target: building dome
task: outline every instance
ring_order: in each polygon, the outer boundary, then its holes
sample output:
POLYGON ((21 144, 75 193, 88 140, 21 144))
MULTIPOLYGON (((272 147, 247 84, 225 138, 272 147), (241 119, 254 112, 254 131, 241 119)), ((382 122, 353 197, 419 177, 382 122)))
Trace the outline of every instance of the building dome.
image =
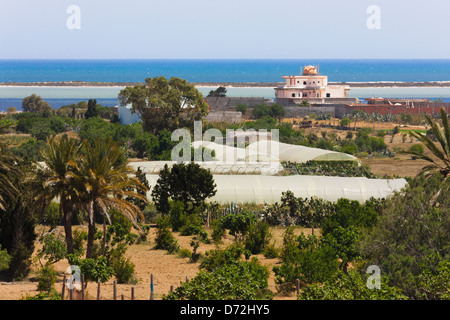
POLYGON ((304 67, 303 71, 303 75, 317 75, 317 68, 314 66, 307 66, 305 67, 304 67))

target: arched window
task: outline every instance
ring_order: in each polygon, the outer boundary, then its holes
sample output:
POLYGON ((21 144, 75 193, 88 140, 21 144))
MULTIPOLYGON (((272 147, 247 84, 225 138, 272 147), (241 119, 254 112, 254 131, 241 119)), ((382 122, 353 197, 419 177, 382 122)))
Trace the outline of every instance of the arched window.
POLYGON ((295 97, 295 93, 292 93, 292 97, 295 97))

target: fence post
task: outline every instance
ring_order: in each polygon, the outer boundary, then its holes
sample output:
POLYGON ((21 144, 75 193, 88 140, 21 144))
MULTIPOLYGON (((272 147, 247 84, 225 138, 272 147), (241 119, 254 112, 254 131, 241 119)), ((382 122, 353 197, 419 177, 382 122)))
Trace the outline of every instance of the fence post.
POLYGON ((170 292, 174 292, 173 291, 174 288, 172 284, 170 287, 170 292))
POLYGON ((135 300, 134 286, 133 288, 132 286, 131 291, 131 300, 135 300))
POLYGON ((100 280, 98 280, 97 295, 97 300, 100 300, 100 288, 101 284, 100 280))
POLYGON ((154 300, 154 289, 153 278, 153 274, 151 274, 150 285, 150 300, 154 300))
POLYGON ((85 300, 85 296, 84 285, 85 283, 84 278, 84 274, 81 274, 81 288, 82 300, 85 300))
POLYGON ((65 292, 65 286, 66 278, 66 274, 64 274, 62 286, 62 290, 61 299, 64 300, 65 292))
POLYGON ((121 300, 124 300, 124 295, 122 294, 121 296, 121 300))
POLYGON ((115 279, 113 282, 113 300, 117 300, 117 282, 115 279))

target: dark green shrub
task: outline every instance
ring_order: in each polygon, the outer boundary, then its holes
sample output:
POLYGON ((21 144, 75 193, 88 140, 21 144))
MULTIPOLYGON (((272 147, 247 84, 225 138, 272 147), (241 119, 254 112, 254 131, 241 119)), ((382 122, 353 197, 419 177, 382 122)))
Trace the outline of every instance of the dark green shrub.
POLYGON ((360 274, 352 270, 347 273, 340 271, 336 272, 335 275, 324 283, 311 284, 300 291, 299 300, 405 300, 408 298, 403 295, 399 289, 394 287, 389 286, 385 278, 382 277, 382 281, 380 289, 370 289, 367 287, 366 280, 360 274))
POLYGON ((114 275, 116 278, 118 283, 121 284, 131 283, 133 284, 137 283, 137 281, 134 276, 135 270, 135 265, 130 259, 123 256, 119 257, 121 258, 116 259, 111 262, 111 265, 114 270, 114 275))
POLYGON ((272 236, 270 232, 268 223, 264 222, 258 222, 253 224, 250 228, 248 233, 244 241, 244 246, 246 250, 248 250, 253 254, 258 254, 262 253, 268 244, 272 236))
POLYGON ((96 282, 99 281, 103 283, 109 280, 114 274, 114 269, 108 265, 107 257, 92 258, 82 259, 72 253, 67 256, 70 265, 74 265, 79 267, 81 274, 83 274, 86 282, 88 281, 92 281, 96 282))
POLYGON ((156 244, 155 249, 159 249, 166 250, 170 253, 178 252, 179 246, 177 240, 173 236, 172 232, 170 228, 170 225, 168 217, 160 217, 157 222, 157 229, 158 227, 157 235, 155 240, 156 244))
POLYGON ((266 246, 264 250, 264 256, 268 259, 274 259, 279 257, 279 251, 277 247, 273 244, 266 246))
POLYGON ((48 265, 43 266, 38 272, 37 278, 38 282, 37 290, 46 292, 50 292, 55 291, 55 285, 57 278, 57 273, 52 265, 46 264, 48 265))
POLYGON ((11 257, 8 253, 7 250, 2 250, 0 244, 0 272, 9 268, 10 260, 11 262, 11 257))
POLYGON ((169 300, 247 300, 270 299, 274 296, 268 289, 268 281, 269 271, 255 257, 250 261, 242 261, 241 258, 243 251, 243 247, 234 245, 224 250, 217 249, 207 253, 207 257, 203 258, 200 268, 202 269, 193 279, 184 283, 173 292, 163 298, 169 300))
POLYGON ((242 241, 249 231, 251 227, 256 221, 256 216, 252 213, 247 212, 249 211, 242 211, 236 214, 229 214, 221 218, 220 221, 223 229, 229 229, 229 234, 234 236, 236 240, 242 241))

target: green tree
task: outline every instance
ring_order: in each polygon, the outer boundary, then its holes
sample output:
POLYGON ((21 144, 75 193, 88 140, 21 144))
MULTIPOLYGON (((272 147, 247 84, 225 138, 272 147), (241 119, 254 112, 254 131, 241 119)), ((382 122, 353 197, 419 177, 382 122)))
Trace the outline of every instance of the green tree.
POLYGON ((414 131, 410 131, 409 134, 421 142, 437 159, 432 158, 423 154, 414 154, 424 160, 430 162, 430 165, 424 167, 421 171, 429 173, 438 170, 444 177, 448 177, 450 174, 450 129, 446 112, 444 108, 441 108, 441 112, 442 128, 437 121, 433 121, 429 115, 424 115, 426 121, 431 127, 432 133, 441 147, 441 150, 436 146, 432 139, 422 133, 414 131))
POLYGON ((138 179, 132 176, 135 172, 127 164, 124 150, 116 143, 112 139, 101 140, 97 138, 93 145, 86 142, 83 143, 78 162, 71 161, 73 181, 80 195, 80 200, 88 215, 88 236, 87 243, 86 258, 92 258, 96 230, 95 223, 95 216, 99 215, 103 217, 104 238, 103 243, 103 253, 106 243, 106 219, 111 220, 108 211, 109 208, 117 209, 129 219, 137 225, 137 218, 144 219, 142 214, 138 207, 133 203, 133 199, 143 201, 147 201, 146 197, 135 191, 138 190, 147 191, 146 187, 141 184, 138 179))
POLYGON ((208 97, 226 97, 227 89, 225 87, 221 86, 220 86, 215 90, 211 90, 207 96, 208 97))
POLYGON ((177 78, 172 78, 168 80, 164 77, 158 77, 154 78, 147 78, 144 85, 139 85, 132 87, 127 87, 119 92, 119 100, 122 105, 131 104, 132 108, 132 112, 140 114, 145 130, 157 134, 163 129, 172 130, 185 126, 189 127, 193 125, 193 121, 198 120, 209 113, 209 108, 202 95, 193 84, 189 83, 185 80, 177 78))
POLYGON ((36 95, 37 94, 32 94, 32 95, 25 97, 22 102, 22 107, 24 111, 29 112, 48 112, 52 109, 51 108, 47 101, 43 101, 41 97, 36 95))
POLYGON ((257 118, 258 119, 270 115, 270 108, 265 104, 254 105, 252 112, 253 116, 257 118))
POLYGON ((88 119, 90 118, 99 116, 99 111, 97 105, 97 101, 94 99, 89 99, 87 107, 87 110, 85 114, 85 118, 88 119))
POLYGON ((6 180, 0 182, 6 189, 0 189, 1 198, 3 202, 0 211, 0 246, 5 249, 10 257, 9 267, 6 271, 6 276, 11 280, 20 280, 27 276, 30 270, 31 258, 34 249, 36 217, 41 208, 40 206, 36 206, 31 192, 33 188, 28 179, 32 174, 30 168, 23 163, 19 158, 15 158, 13 162, 7 162, 12 159, 8 152, 2 153, 0 160, 0 167, 5 168, 11 165, 13 166, 11 170, 1 176, 6 180), (5 159, 7 161, 2 164, 5 159))
POLYGON ((237 111, 242 113, 242 115, 246 115, 245 114, 247 110, 247 105, 243 103, 241 103, 237 105, 236 110, 237 111))
POLYGON ((17 175, 20 173, 17 168, 16 164, 19 159, 8 151, 5 145, 0 144, 0 210, 5 210, 6 202, 6 198, 13 198, 19 195, 19 191, 13 182, 11 175, 17 175))
POLYGON ((406 296, 415 299, 420 298, 427 289, 424 286, 421 294, 420 274, 427 275, 429 270, 432 274, 437 274, 439 259, 429 259, 434 256, 439 256, 448 261, 450 254, 450 222, 448 218, 450 213, 450 199, 448 195, 450 191, 450 180, 444 180, 438 172, 428 177, 420 175, 410 181, 402 193, 398 193, 386 200, 377 223, 369 233, 364 233, 362 238, 357 245, 365 263, 379 265, 385 276, 389 278, 389 285, 399 287, 406 296))
POLYGON ((75 183, 71 174, 71 163, 77 161, 80 148, 78 141, 70 138, 65 134, 59 141, 53 138, 48 141, 47 145, 40 153, 42 159, 46 167, 45 169, 40 169, 35 179, 41 184, 40 188, 35 190, 35 197, 37 202, 41 202, 47 207, 55 198, 59 198, 60 204, 59 208, 64 227, 68 254, 74 253, 73 245, 72 226, 72 215, 79 200, 78 193, 75 183))
POLYGON ((274 118, 279 120, 283 118, 285 116, 286 112, 285 108, 281 105, 277 104, 274 104, 270 106, 270 108, 269 115, 274 118))
POLYGON ((214 182, 213 176, 210 171, 201 167, 195 163, 186 164, 182 163, 180 164, 175 164, 169 169, 167 165, 161 170, 156 184, 152 190, 152 197, 156 205, 158 211, 165 214, 169 212, 170 208, 169 200, 182 202, 185 210, 189 213, 193 213, 198 208, 204 206, 206 199, 215 195, 216 191, 216 185, 214 182))

